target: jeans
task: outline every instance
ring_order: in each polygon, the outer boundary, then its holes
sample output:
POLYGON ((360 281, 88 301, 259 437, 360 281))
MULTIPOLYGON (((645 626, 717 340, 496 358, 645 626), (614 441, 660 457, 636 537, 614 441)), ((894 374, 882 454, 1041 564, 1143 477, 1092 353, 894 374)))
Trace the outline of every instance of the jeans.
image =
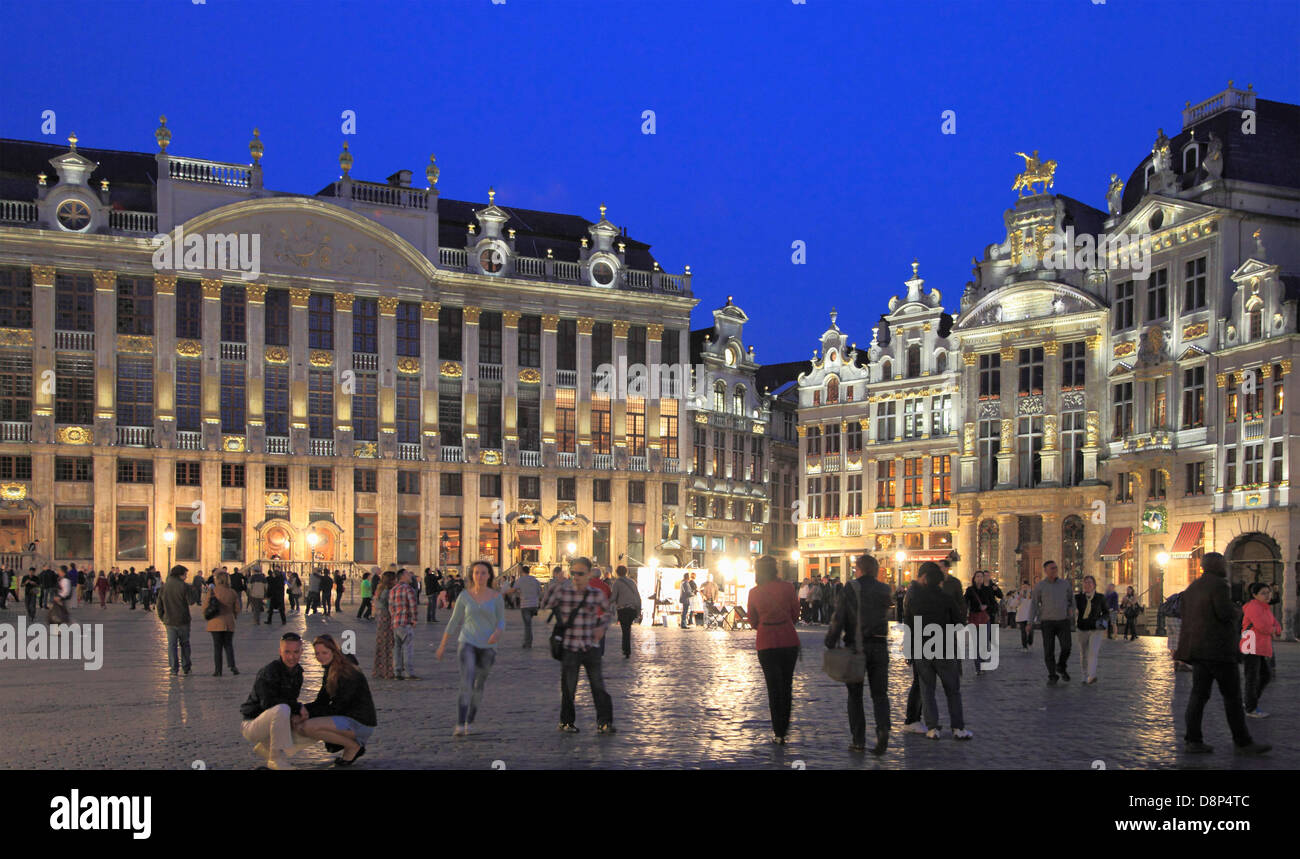
POLYGON ((413 674, 414 650, 413 639, 414 629, 413 625, 393 627, 394 642, 393 649, 394 675, 399 678, 408 673, 413 674))
MULTIPOLYGON (((527 648, 531 648, 533 643, 533 633, 532 628, 533 618, 538 614, 538 607, 520 609, 522 625, 524 630, 522 647, 527 648)), ((431 601, 430 606, 434 605, 431 601)))
POLYGON ((1029 648, 1033 647, 1034 629, 1033 621, 1019 621, 1018 624, 1020 630, 1022 646, 1024 648, 1029 648))
POLYGON ((190 625, 176 626, 166 625, 169 669, 174 675, 178 671, 178 657, 177 652, 179 647, 181 668, 188 673, 191 669, 190 625))
POLYGON ((1096 678, 1099 655, 1104 630, 1098 629, 1092 630, 1081 630, 1077 632, 1082 669, 1085 680, 1091 680, 1096 678))
POLYGON ((330 591, 322 591, 320 599, 321 601, 321 609, 327 618, 331 613, 331 595, 330 591))
POLYGON ((976 629, 977 643, 974 657, 977 673, 982 669, 983 664, 990 660, 984 659, 981 655, 981 646, 984 652, 991 653, 991 643, 994 627, 991 621, 983 624, 976 624, 976 629))
POLYGON ((596 709, 598 725, 613 724, 612 699, 605 689, 602 672, 602 661, 599 648, 592 647, 581 651, 564 649, 562 660, 562 701, 560 718, 561 724, 574 724, 576 719, 575 704, 575 697, 580 668, 585 667, 596 709))
POLYGON ((28 620, 33 622, 36 617, 38 597, 36 590, 32 589, 25 594, 25 602, 28 620))
POLYGON ((953 731, 965 729, 960 688, 960 680, 956 660, 935 660, 923 659, 915 661, 920 681, 925 725, 929 729, 937 729, 939 725, 936 692, 936 677, 944 690, 953 731))
POLYGON ((479 648, 462 642, 458 649, 458 659, 460 671, 460 680, 458 710, 458 724, 473 724, 496 653, 495 648, 479 648))
POLYGON ((234 636, 234 631, 212 631, 211 635, 213 640, 215 673, 219 674, 223 671, 223 650, 226 659, 232 671, 237 671, 233 646, 234 636))
POLYGON ((1244 658, 1245 690, 1245 712, 1251 712, 1257 709, 1264 690, 1272 678, 1273 670, 1270 664, 1270 657, 1248 654, 1244 658))
POLYGON ((363 597, 356 615, 357 618, 372 619, 372 597, 363 597))
MULTIPOLYGON (((889 656, 887 642, 873 640, 868 642, 866 650, 867 679, 873 704, 873 716, 877 733, 890 731, 890 706, 887 688, 889 656)), ((846 684, 848 692, 848 714, 851 734, 854 744, 861 745, 865 743, 866 729, 864 705, 864 682, 846 684)))
POLYGON ((429 592, 427 602, 426 621, 430 623, 437 623, 436 612, 436 594, 429 592))
POLYGON ((273 601, 269 603, 267 613, 268 616, 267 625, 271 624, 273 615, 278 611, 280 615, 282 627, 286 621, 284 604, 282 600, 278 602, 273 601))
POLYGON ((1193 686, 1185 713, 1186 733, 1184 738, 1186 742, 1203 742, 1202 720, 1205 704, 1210 700, 1213 685, 1217 683, 1224 702, 1225 711, 1234 742, 1238 746, 1251 745, 1252 739, 1246 724, 1240 689, 1240 678, 1236 662, 1193 662, 1193 686))
POLYGON ((138 598, 138 591, 133 590, 127 593, 131 603, 131 610, 135 610, 137 604, 138 598))
POLYGON ((336 586, 335 591, 335 605, 334 610, 337 612, 341 612, 341 603, 343 595, 343 588, 340 586, 336 586))
POLYGON ((758 658, 765 678, 769 700, 769 704, 774 736, 785 737, 788 732, 792 714, 792 689, 794 673, 800 650, 796 645, 791 647, 767 648, 758 651, 758 658))
POLYGON ((319 610, 320 604, 319 605, 320 595, 318 591, 312 591, 308 593, 306 612, 308 614, 313 614, 319 610))
POLYGON ((631 631, 634 623, 639 612, 638 608, 620 608, 617 612, 618 620, 622 630, 622 651, 625 656, 630 656, 631 652, 631 631))
POLYGON ((46 608, 52 599, 55 592, 55 588, 43 587, 40 592, 40 608, 46 608))
POLYGON ((680 603, 682 611, 681 614, 681 628, 687 628, 689 624, 688 622, 690 618, 689 603, 683 602, 680 603))
POLYGON ((1071 649, 1070 622, 1067 618, 1060 620, 1045 620, 1041 622, 1044 648, 1044 657, 1050 678, 1056 678, 1059 673, 1066 673, 1071 649), (1055 653, 1058 640, 1061 648, 1061 653, 1058 662, 1055 653))
POLYGON ((909 689, 905 712, 905 724, 914 724, 922 721, 922 707, 919 665, 919 660, 912 663, 912 683, 909 689))

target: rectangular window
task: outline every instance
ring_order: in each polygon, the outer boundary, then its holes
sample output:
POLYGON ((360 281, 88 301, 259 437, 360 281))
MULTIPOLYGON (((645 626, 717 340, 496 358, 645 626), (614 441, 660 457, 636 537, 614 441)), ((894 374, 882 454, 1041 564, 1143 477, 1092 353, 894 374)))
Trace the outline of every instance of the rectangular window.
POLYGON ((1185 464, 1186 485, 1185 494, 1191 496, 1203 496, 1206 491, 1206 470, 1204 462, 1190 462, 1185 464))
POLYGON ((572 453, 576 451, 576 427, 575 390, 570 388, 556 388, 556 432, 557 452, 572 453))
POLYGON ((0 420, 25 423, 32 421, 33 367, 30 353, 0 353, 0 420))
POLYGON ((903 402, 903 439, 914 439, 922 437, 925 423, 924 406, 924 398, 909 398, 903 402))
POLYGON ((598 478, 593 481, 593 502, 610 502, 611 498, 611 481, 608 479, 602 479, 598 478))
POLYGON ((521 368, 541 368, 542 333, 540 317, 535 315, 524 315, 519 318, 518 325, 518 363, 521 368))
POLYGON ((680 332, 677 330, 664 328, 661 338, 661 352, 660 359, 662 363, 674 365, 680 362, 680 332))
POLYGON ((951 395, 930 397, 931 437, 944 437, 952 433, 951 395))
POLYGON ((1187 261, 1184 267, 1184 311, 1190 311, 1205 308, 1207 300, 1207 290, 1206 257, 1202 256, 1196 259, 1187 261))
POLYGON ((679 494, 679 486, 675 483, 663 483, 661 498, 664 505, 674 506, 678 504, 679 494))
POLYGON ((501 526, 493 521, 491 517, 480 517, 479 522, 478 549, 478 557, 488 561, 498 568, 501 564, 501 526))
POLYGON ((502 478, 500 474, 485 473, 479 475, 479 494, 481 498, 492 499, 500 499, 502 496, 502 478))
POLYGON ((265 488, 268 490, 283 490, 287 491, 289 488, 289 470, 287 466, 269 465, 265 467, 265 488))
POLYGON ((850 454, 855 453, 860 453, 862 449, 862 423, 859 421, 850 421, 848 427, 845 438, 845 442, 846 452, 850 454))
POLYGON ((896 402, 892 401, 877 403, 877 442, 892 442, 895 437, 896 402))
POLYGON ((1168 427, 1167 402, 1167 387, 1164 379, 1149 382, 1148 399, 1150 414, 1150 419, 1148 425, 1148 430, 1164 429, 1168 427))
POLYGON ((1062 389, 1073 390, 1082 389, 1085 384, 1086 356, 1084 340, 1063 344, 1061 352, 1062 356, 1062 389))
POLYGON ((308 415, 310 438, 334 439, 334 382, 332 370, 310 370, 308 376, 308 415))
POLYGON ((1000 398, 1001 370, 1001 358, 1000 353, 987 353, 978 356, 979 399, 1000 398))
POLYGON ((679 422, 678 399, 662 399, 660 403, 660 437, 664 458, 676 459, 679 455, 679 422))
POLYGON ((221 514, 221 560, 226 561, 242 561, 244 556, 244 520, 242 511, 232 510, 223 510, 221 514))
POLYGON ((557 326, 557 370, 577 370, 577 325, 576 320, 568 319, 559 319, 557 326))
POLYGON ((398 494, 418 495, 421 493, 420 484, 420 472, 413 470, 399 470, 397 473, 397 490, 398 494))
POLYGON ((445 307, 440 309, 438 322, 439 338, 438 348, 440 360, 462 361, 463 357, 462 341, 463 325, 463 309, 445 307))
POLYGON ((462 446, 462 400, 460 382, 455 379, 440 379, 439 384, 439 397, 438 401, 440 438, 443 445, 454 447, 462 446))
POLYGON ((32 476, 32 458, 28 455, 21 455, 17 456, 0 456, 0 479, 13 480, 30 480, 32 476))
MULTIPOLYGON (((202 388, 201 363, 200 359, 177 359, 175 388, 176 404, 176 430, 186 432, 200 432, 202 428, 201 415, 201 392, 202 388)), ((287 401, 287 387, 284 395, 287 401)), ((285 371, 287 380, 287 367, 285 371)))
POLYGON ((1236 448, 1228 448, 1225 453, 1225 477, 1224 490, 1230 492, 1240 488, 1236 480, 1237 474, 1237 454, 1238 452, 1236 448))
POLYGON ((822 452, 822 431, 820 425, 812 425, 807 427, 806 434, 806 452, 810 455, 820 455, 822 452))
POLYGON ((951 458, 946 455, 931 457, 931 506, 945 506, 951 503, 951 458))
POLYGON ((176 306, 175 331, 178 339, 202 340, 203 299, 200 281, 183 279, 177 281, 175 298, 176 306))
POLYGON ((520 475, 518 479, 518 494, 521 499, 531 499, 535 500, 541 498, 541 490, 540 477, 524 475, 520 475))
POLYGON ((1146 322, 1164 319, 1168 314, 1168 269, 1163 268, 1152 272, 1148 278, 1147 289, 1147 309, 1146 322))
POLYGON ((246 287, 235 284, 227 284, 222 287, 220 303, 221 323, 221 341, 231 343, 247 343, 246 313, 247 303, 246 287))
POLYGON ((1134 433, 1133 382, 1124 382, 1113 385, 1112 390, 1113 418, 1113 426, 1114 438, 1122 439, 1134 433))
MULTIPOLYGON (((805 508, 804 512, 807 517, 815 520, 821 518, 822 511, 821 478, 808 478, 806 482, 805 508)), ((713 509, 711 504, 711 515, 713 515, 713 509)))
POLYGON ((713 434, 712 459, 712 475, 718 477, 724 477, 726 442, 726 432, 719 430, 715 430, 713 434))
POLYGON ((1272 445, 1270 484, 1277 485, 1284 481, 1284 444, 1280 441, 1274 441, 1272 445))
POLYGON ((420 410, 421 394, 419 377, 407 376, 400 376, 396 379, 395 390, 395 413, 397 441, 404 444, 415 444, 420 442, 420 410))
POLYGON ((1243 371, 1242 399, 1244 419, 1249 420, 1257 420, 1263 416, 1264 382, 1261 369, 1251 369, 1243 371))
POLYGON ((730 467, 730 476, 734 479, 744 479, 745 438, 741 433, 737 433, 732 436, 732 453, 730 467))
POLYGON ((265 329, 264 333, 266 345, 290 346, 290 324, 291 303, 288 289, 271 288, 266 291, 265 298, 265 329))
POLYGON ((1116 501, 1119 503, 1132 503, 1135 499, 1135 490, 1136 482, 1133 474, 1125 472, 1117 475, 1117 490, 1116 501))
POLYGON ((420 517, 413 515, 398 515, 397 520, 397 564, 417 566, 419 562, 420 532, 420 517))
POLYGON ((1244 485, 1251 487, 1259 486, 1264 483, 1263 464, 1263 443, 1246 445, 1244 449, 1243 467, 1244 485))
POLYGON ((517 417, 520 450, 540 451, 541 434, 540 429, 540 391, 538 385, 521 383, 518 388, 517 417))
POLYGON ((357 468, 353 470, 354 478, 354 492, 359 493, 377 493, 377 471, 374 469, 367 469, 357 468))
POLYGON ((645 558, 645 527, 643 523, 629 523, 627 530, 628 535, 627 546, 627 554, 634 558, 645 558))
POLYGON ((94 512, 92 507, 60 507, 55 508, 55 535, 54 558, 60 560, 90 559, 93 555, 93 534, 94 512))
POLYGON ((644 366, 647 362, 647 331, 645 326, 633 325, 628 328, 627 347, 627 359, 629 366, 640 364, 644 366))
POLYGON ((378 329, 379 319, 378 302, 376 298, 369 298, 357 297, 354 301, 352 308, 353 330, 353 353, 375 354, 378 352, 378 329))
POLYGON ((127 335, 152 336, 154 332, 154 286, 152 278, 119 276, 117 280, 117 333, 127 335))
POLYGON ((502 356, 503 319, 501 313, 496 311, 481 311, 479 323, 479 352, 478 359, 480 363, 493 364, 502 364, 502 356))
POLYGON ((1285 385, 1283 369, 1280 364, 1273 364, 1272 369, 1273 388, 1272 405, 1272 415, 1277 416, 1284 414, 1285 390, 1285 385))
POLYGON ((439 481, 440 495, 457 497, 462 495, 462 475, 458 472, 441 472, 439 475, 439 481))
POLYGON ((1204 426, 1205 410, 1205 387, 1206 383, 1204 366, 1183 369, 1183 399, 1182 404, 1181 427, 1185 429, 1204 426))
POLYGON ((1018 358, 1019 382, 1018 393, 1022 396, 1042 394, 1044 381, 1044 349, 1040 347, 1018 349, 1018 358))
POLYGON ((1116 283, 1112 314, 1113 331, 1118 332, 1134 327, 1135 319, 1135 286, 1133 281, 1125 281, 1116 283))
POLYGON ((354 559, 361 563, 375 563, 377 556, 377 514, 354 514, 354 532, 353 547, 354 559))
POLYGON ((244 434, 246 427, 246 381, 247 363, 221 361, 220 394, 221 428, 223 433, 240 435, 244 434))
POLYGON ((245 465, 232 463, 222 463, 221 468, 221 486, 227 488, 245 488, 245 465))
POLYGON ((763 455, 764 451, 763 438, 759 436, 755 436, 751 438, 751 446, 749 468, 746 479, 758 482, 764 480, 763 473, 764 468, 763 455))
POLYGON ((118 357, 117 370, 117 422, 119 426, 152 427, 154 394, 153 389, 153 358, 118 357))
POLYGON ((93 459, 88 457, 55 457, 55 480, 61 482, 93 482, 93 459))
POLYGON ((1065 486, 1079 485, 1083 479, 1083 447, 1086 436, 1084 411, 1064 412, 1061 417, 1060 442, 1062 453, 1062 464, 1063 470, 1062 481, 1065 486))
POLYGON ((838 519, 840 515, 840 479, 838 475, 832 475, 823 478, 823 508, 822 513, 825 518, 832 519, 838 519))
POLYGON ((94 301, 95 289, 92 275, 88 273, 58 272, 56 276, 55 289, 55 329, 62 331, 94 331, 94 301))
POLYGON ((309 297, 308 308, 308 344, 311 349, 333 350, 334 346, 334 297, 330 294, 312 292, 309 297))
POLYGON ((919 457, 903 459, 904 468, 903 473, 904 506, 909 507, 923 505, 922 463, 923 459, 919 457))
POLYGON ((694 455, 693 474, 700 475, 706 475, 707 459, 707 430, 697 426, 693 428, 693 451, 694 455))
POLYGON ((611 404, 608 395, 596 393, 592 395, 592 414, 591 412, 593 453, 603 455, 612 453, 611 412, 611 404))
POLYGON ((194 487, 201 486, 201 463, 189 461, 177 461, 175 469, 175 485, 180 486, 190 486, 194 487))
POLYGON ((593 528, 593 545, 592 558, 594 562, 602 566, 608 566, 610 562, 610 546, 611 524, 607 522, 597 522, 593 528))
POLYGON ((440 520, 438 565, 442 567, 461 565, 461 522, 460 517, 441 516, 440 520))
POLYGON ((895 505, 896 461, 891 459, 889 460, 877 460, 877 490, 876 509, 893 509, 895 505))
POLYGON ((985 491, 993 489, 998 480, 998 464, 997 455, 1000 449, 1000 433, 999 420, 980 420, 978 426, 978 439, 977 443, 980 490, 985 491))
POLYGON ((117 546, 116 557, 121 560, 148 560, 148 511, 144 508, 136 508, 118 507, 117 512, 117 546))
POLYGON ((199 560, 199 535, 200 527, 198 523, 194 522, 194 512, 193 508, 179 507, 175 509, 174 527, 175 535, 175 557, 177 561, 194 561, 199 560))
POLYGON ((1165 473, 1163 469, 1150 469, 1149 474, 1150 488, 1148 494, 1148 500, 1166 500, 1167 496, 1167 481, 1165 477, 1165 473))
MULTIPOLYGON (((276 437, 287 437, 289 433, 289 369, 287 365, 275 364, 266 364, 264 368, 264 406, 266 435, 276 437)), ((195 406, 197 416, 197 399, 195 406)))
POLYGON ((479 389, 478 418, 479 422, 480 446, 485 449, 500 449, 502 445, 502 386, 500 382, 480 382, 479 389))
POLYGON ((372 373, 356 373, 354 379, 354 389, 352 397, 352 421, 355 439, 359 441, 376 441, 378 437, 378 376, 372 373))
POLYGON ((1018 435, 1018 447, 1019 465, 1018 484, 1023 488, 1037 487, 1042 481, 1041 453, 1043 442, 1043 419, 1039 417, 1019 418, 1018 435))
POLYGON ((864 512, 863 491, 863 475, 859 474, 846 475, 846 484, 847 494, 845 515, 849 518, 860 517, 864 512))
POLYGON ((601 365, 613 365, 613 337, 612 324, 607 322, 597 322, 592 325, 591 338, 591 367, 593 371, 601 365))
POLYGON ((401 357, 419 357, 421 353, 421 331, 422 309, 420 303, 410 302, 400 302, 396 309, 396 354, 401 357))
POLYGON ((564 501, 576 501, 576 479, 572 477, 561 477, 557 479, 557 500, 564 501))
POLYGON ((327 491, 332 492, 334 488, 333 473, 333 467, 309 467, 309 489, 313 491, 327 491))
POLYGON ((645 504, 645 480, 630 480, 628 483, 628 504, 645 504))

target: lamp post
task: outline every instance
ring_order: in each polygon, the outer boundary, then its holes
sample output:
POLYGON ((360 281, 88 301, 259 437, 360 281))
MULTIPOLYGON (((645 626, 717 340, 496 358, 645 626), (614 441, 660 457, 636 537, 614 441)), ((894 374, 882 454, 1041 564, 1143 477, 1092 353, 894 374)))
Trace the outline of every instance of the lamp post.
POLYGON ((316 559, 316 548, 320 541, 320 535, 313 529, 308 531, 306 538, 310 551, 310 562, 309 575, 315 571, 316 559))
POLYGON ((900 550, 895 553, 895 558, 897 566, 896 579, 896 587, 901 587, 903 579, 903 569, 906 558, 906 553, 900 550))
POLYGON ((796 583, 800 580, 800 572, 799 563, 801 555, 799 550, 796 549, 791 551, 790 558, 794 565, 794 579, 796 583))
POLYGON ((173 525, 169 523, 162 534, 167 547, 167 566, 165 575, 170 575, 172 564, 172 558, 173 544, 176 537, 176 533, 173 525))
MULTIPOLYGON (((1156 562, 1160 569, 1161 577, 1161 596, 1164 597, 1164 584, 1166 568, 1172 558, 1168 552, 1162 551, 1156 555, 1156 562)), ((1157 611, 1157 627, 1155 633, 1157 636, 1166 635, 1165 617, 1162 604, 1157 611)))

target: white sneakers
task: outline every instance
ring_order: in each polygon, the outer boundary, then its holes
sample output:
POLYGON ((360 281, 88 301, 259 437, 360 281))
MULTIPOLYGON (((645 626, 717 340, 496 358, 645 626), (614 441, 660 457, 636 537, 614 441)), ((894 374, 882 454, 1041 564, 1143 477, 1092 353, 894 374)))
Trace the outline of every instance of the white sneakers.
POLYGON ((929 729, 925 734, 926 737, 930 739, 937 740, 941 738, 941 731, 937 728, 933 729, 929 729))
POLYGON ((919 721, 906 724, 902 731, 917 734, 926 734, 927 730, 922 722, 919 721))
MULTIPOLYGON (((929 739, 937 740, 941 738, 941 730, 937 728, 926 730, 923 725, 917 731, 913 726, 921 723, 914 723, 911 725, 905 726, 905 730, 915 733, 922 733, 929 739)), ((956 729, 952 732, 955 740, 968 740, 973 738, 973 732, 965 729, 956 729)))
POLYGON ((1257 708, 1246 712, 1246 716, 1254 718, 1267 718, 1269 714, 1257 708))
POLYGON ((958 740, 968 740, 973 738, 973 732, 963 729, 953 731, 954 738, 958 740))
POLYGON ((454 727, 453 736, 463 736, 467 733, 466 726, 459 724, 454 727))

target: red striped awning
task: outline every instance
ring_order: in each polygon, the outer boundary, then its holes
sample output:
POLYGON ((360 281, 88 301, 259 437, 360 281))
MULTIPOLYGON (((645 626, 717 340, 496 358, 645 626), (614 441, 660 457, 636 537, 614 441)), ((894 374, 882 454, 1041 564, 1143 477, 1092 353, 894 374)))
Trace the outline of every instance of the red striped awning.
POLYGON ((939 561, 948 557, 952 551, 951 547, 948 548, 905 550, 905 562, 912 562, 939 561))
POLYGON ((1203 521, 1183 523, 1171 549, 1171 555, 1176 558, 1188 558, 1201 542, 1204 525, 1203 521))
POLYGON ((541 544, 539 536, 540 532, 537 530, 520 530, 518 533, 518 539, 520 548, 525 549, 541 549, 541 544))
POLYGON ((1133 529, 1128 527, 1113 528, 1102 544, 1099 553, 1100 558, 1104 560, 1115 560, 1122 554, 1125 546, 1131 538, 1133 529))

